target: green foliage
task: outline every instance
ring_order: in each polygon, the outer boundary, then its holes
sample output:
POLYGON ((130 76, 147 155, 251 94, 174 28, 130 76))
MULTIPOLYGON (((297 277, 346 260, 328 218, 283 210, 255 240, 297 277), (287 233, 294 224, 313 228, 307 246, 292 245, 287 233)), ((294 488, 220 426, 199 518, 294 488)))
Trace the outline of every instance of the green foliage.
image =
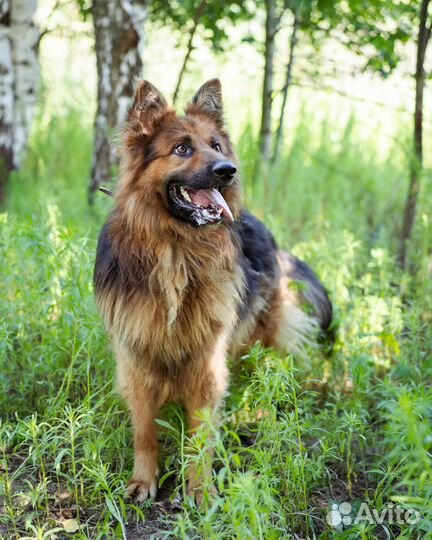
MULTIPOLYGON (((339 133, 331 116, 321 125, 306 107, 291 141, 267 178, 259 178, 254 185, 246 180, 254 166, 254 127, 246 128, 238 144, 249 206, 272 227, 280 243, 308 261, 327 284, 336 307, 340 330, 333 355, 328 357, 318 350, 311 350, 307 359, 285 357, 255 346, 233 370, 231 390, 217 427, 207 415, 202 429, 193 439, 187 437, 180 409, 166 409, 163 419, 161 503, 152 510, 150 503, 138 508, 123 499, 123 487, 132 468, 131 434, 127 413, 113 391, 114 360, 94 305, 91 280, 96 237, 111 202, 101 194, 94 214, 84 204, 90 152, 89 126, 78 111, 66 110, 63 116, 39 118, 24 171, 14 177, 7 211, 0 215, 0 429, 0 536, 7 538, 124 538, 129 534, 156 535, 168 538, 222 538, 255 539, 318 538, 324 539, 429 538, 431 533, 432 437, 432 394, 429 383, 432 372, 430 250, 432 229, 426 217, 419 222, 414 245, 419 271, 415 276, 401 275, 394 265, 394 231, 401 208, 406 162, 397 147, 387 161, 377 156, 374 139, 361 140, 354 117, 339 133), (420 511, 422 519, 418 525, 355 525, 331 529, 324 518, 333 503, 366 501, 380 512, 389 501, 420 511), (214 477, 207 482, 217 485, 219 496, 206 498, 201 510, 185 497, 185 468, 193 461, 200 463, 209 445, 215 452, 214 477), (73 533, 66 533, 68 527, 80 527, 73 533)), ((430 193, 424 194, 420 213, 431 204, 430 193)))
POLYGON ((92 13, 92 4, 91 0, 77 0, 78 7, 80 15, 84 21, 88 20, 92 13))
MULTIPOLYGON (((386 77, 395 69, 404 56, 403 45, 416 39, 418 26, 418 17, 420 6, 420 0, 410 1, 376 0, 367 3, 362 0, 306 0, 284 0, 276 3, 279 28, 286 25, 286 19, 291 26, 293 15, 298 19, 303 36, 301 40, 305 37, 317 50, 328 37, 341 41, 344 46, 364 58, 364 69, 369 69, 386 77), (288 19, 284 16, 287 12, 291 15, 288 19)), ((257 2, 257 8, 265 8, 265 2, 257 2)), ((246 39, 255 43, 255 37, 251 35, 246 39)))
POLYGON ((228 36, 226 31, 228 24, 235 24, 240 21, 248 19, 251 15, 250 5, 239 0, 224 1, 220 0, 211 2, 204 0, 189 0, 185 1, 171 0, 154 0, 150 3, 149 10, 149 19, 155 23, 173 27, 175 29, 187 35, 186 29, 191 31, 195 25, 199 26, 202 32, 203 37, 211 44, 211 47, 217 51, 222 49, 226 42, 228 36))
POLYGON ((401 59, 401 45, 415 38, 417 30, 417 18, 420 4, 418 0, 409 2, 388 0, 376 0, 366 3, 362 0, 335 1, 323 0, 318 0, 317 9, 313 14, 318 24, 323 19, 329 21, 330 27, 343 37, 342 41, 349 48, 365 58, 365 69, 371 69, 379 73, 383 76, 388 76, 395 68, 401 59))

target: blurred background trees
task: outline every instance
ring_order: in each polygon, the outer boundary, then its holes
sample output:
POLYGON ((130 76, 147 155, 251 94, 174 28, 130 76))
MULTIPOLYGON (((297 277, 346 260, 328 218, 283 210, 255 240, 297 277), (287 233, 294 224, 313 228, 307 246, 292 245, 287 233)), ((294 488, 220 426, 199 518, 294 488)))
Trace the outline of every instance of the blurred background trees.
MULTIPOLYGON (((171 100, 176 103, 184 92, 185 82, 205 49, 223 60, 230 52, 246 43, 255 50, 253 61, 261 64, 261 90, 258 147, 254 167, 255 174, 261 171, 266 178, 276 164, 284 146, 284 140, 293 127, 291 119, 286 117, 292 85, 324 87, 330 73, 334 80, 345 65, 331 59, 326 51, 336 48, 345 50, 358 60, 355 69, 359 74, 369 72, 387 78, 413 55, 414 47, 418 43, 415 75, 416 86, 415 109, 415 132, 410 170, 407 175, 408 197, 400 233, 399 263, 405 265, 405 247, 412 231, 422 166, 422 100, 424 84, 430 74, 425 66, 427 47, 431 31, 431 17, 428 0, 404 1, 380 0, 365 3, 361 0, 336 1, 324 0, 259 0, 255 1, 159 0, 93 0, 74 0, 86 32, 93 38, 96 65, 96 102, 93 149, 88 191, 90 204, 100 184, 109 183, 116 174, 118 135, 130 105, 136 78, 145 76, 146 35, 150 43, 158 29, 169 30, 177 39, 176 61, 166 67, 175 74, 171 100)), ((0 187, 4 191, 10 170, 20 166, 39 89, 39 72, 37 59, 38 41, 53 32, 77 34, 68 27, 64 13, 71 13, 71 3, 64 0, 55 2, 40 20, 40 37, 33 22, 37 1, 2 0, 0 7, 0 65, 2 72, 0 83, 0 151, 2 171, 0 187), (63 23, 48 24, 48 19, 60 21, 63 13, 63 23)), ((165 53, 165 43, 159 43, 160 48, 165 53)), ((40 0, 40 6, 50 3, 40 0)))
MULTIPOLYGON (((426 77, 425 64, 427 48, 430 40, 432 29, 432 21, 428 11, 430 0, 421 0, 418 25, 415 81, 414 134, 414 151, 411 160, 409 188, 405 206, 398 258, 399 264, 404 268, 406 264, 407 250, 407 243, 411 236, 414 224, 417 202, 420 186, 420 179, 423 167, 423 114, 424 92, 426 77)), ((428 74, 430 79, 431 73, 428 74)))
POLYGON ((39 33, 33 21, 37 5, 37 0, 24 0, 20 1, 2 0, 0 4, 0 202, 4 200, 10 171, 20 168, 37 102, 37 97, 39 82, 39 67, 37 55, 39 40, 39 33))
MULTIPOLYGON (((137 77, 142 74, 142 53, 144 45, 144 24, 146 19, 148 0, 94 0, 90 10, 93 21, 97 67, 97 108, 94 126, 94 145, 89 192, 89 202, 93 203, 93 195, 100 185, 111 180, 113 166, 117 163, 118 159, 112 135, 124 124, 133 95, 137 77)), ((81 11, 85 17, 88 13, 81 4, 81 11)))
POLYGON ((252 4, 241 0, 232 0, 212 2, 205 0, 188 0, 184 1, 162 0, 151 0, 149 18, 154 24, 171 28, 179 33, 180 40, 178 46, 184 49, 184 57, 180 65, 176 84, 171 100, 176 103, 184 77, 187 72, 194 48, 197 35, 203 36, 209 47, 216 53, 221 53, 228 41, 226 28, 248 19, 253 16, 252 4))

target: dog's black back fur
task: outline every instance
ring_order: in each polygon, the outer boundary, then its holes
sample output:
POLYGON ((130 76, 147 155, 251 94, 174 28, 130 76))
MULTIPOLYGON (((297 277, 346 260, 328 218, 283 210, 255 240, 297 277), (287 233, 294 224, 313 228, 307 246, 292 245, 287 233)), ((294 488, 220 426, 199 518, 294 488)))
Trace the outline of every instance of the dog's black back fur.
POLYGON ((276 278, 278 270, 276 257, 277 251, 276 243, 270 231, 255 217, 247 212, 243 212, 239 220, 236 224, 235 230, 238 235, 241 250, 240 257, 240 263, 244 273, 246 285, 242 304, 239 315, 241 320, 247 312, 254 298, 261 294, 263 289, 276 278))
POLYGON ((276 279, 280 270, 292 281, 301 285, 299 292, 303 301, 311 307, 319 321, 322 331, 328 334, 332 323, 333 313, 332 305, 327 293, 314 271, 305 263, 290 253, 278 250, 274 237, 261 221, 249 213, 244 211, 236 225, 236 231, 238 235, 241 247, 241 264, 245 276, 246 288, 242 306, 239 315, 241 320, 247 311, 251 303, 256 296, 262 293, 262 289, 268 286, 268 283, 276 279), (278 255, 282 262, 282 268, 278 264, 277 259, 278 255))

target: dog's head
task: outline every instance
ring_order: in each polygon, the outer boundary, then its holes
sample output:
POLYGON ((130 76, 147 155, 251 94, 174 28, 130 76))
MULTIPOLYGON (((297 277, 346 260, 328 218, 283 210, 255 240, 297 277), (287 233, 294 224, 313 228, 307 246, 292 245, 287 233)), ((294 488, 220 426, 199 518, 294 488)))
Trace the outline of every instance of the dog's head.
MULTIPOLYGON (((204 227, 209 225, 228 224, 234 221, 240 210, 240 192, 236 161, 229 138, 224 126, 221 87, 219 80, 213 79, 204 84, 196 93, 187 107, 185 116, 178 116, 159 91, 147 81, 139 81, 134 102, 125 131, 122 181, 119 194, 123 199, 128 195, 140 202, 142 212, 157 210, 164 214, 174 228, 184 226, 204 227)), ((139 211, 134 203, 135 212, 139 211)))

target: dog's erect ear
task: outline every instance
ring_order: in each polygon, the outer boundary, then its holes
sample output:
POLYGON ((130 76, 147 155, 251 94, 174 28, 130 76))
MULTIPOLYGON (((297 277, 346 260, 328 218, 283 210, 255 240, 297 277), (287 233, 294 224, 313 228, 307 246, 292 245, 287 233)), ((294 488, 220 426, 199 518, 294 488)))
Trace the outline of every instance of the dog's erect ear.
POLYGON ((186 114, 199 114, 208 116, 220 127, 222 127, 224 123, 223 118, 223 111, 221 85, 219 79, 211 79, 201 86, 200 88, 193 97, 186 110, 186 114))
POLYGON ((142 134, 146 135, 151 133, 155 124, 169 109, 168 105, 163 95, 157 88, 147 81, 141 79, 138 83, 132 108, 130 112, 129 119, 131 121, 138 121, 142 128, 142 134))

